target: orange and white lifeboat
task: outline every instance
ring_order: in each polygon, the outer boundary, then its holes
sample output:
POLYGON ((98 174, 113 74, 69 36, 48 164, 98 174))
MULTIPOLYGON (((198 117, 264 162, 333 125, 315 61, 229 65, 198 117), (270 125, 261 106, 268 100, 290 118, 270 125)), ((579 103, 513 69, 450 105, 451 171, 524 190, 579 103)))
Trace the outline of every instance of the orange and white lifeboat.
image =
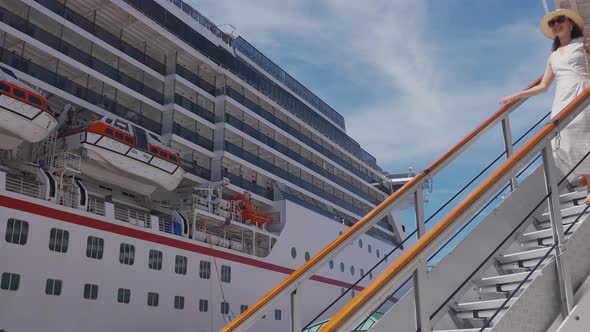
MULTIPOLYGON (((44 139, 57 127, 58 123, 53 113, 49 109, 46 99, 40 95, 31 91, 22 84, 13 83, 5 79, 0 79, 0 149, 6 150, 10 150, 14 149, 24 142, 35 143, 44 139)), ((6 78, 5 74, 2 78, 6 78)))
POLYGON ((62 134, 69 151, 77 151, 83 156, 81 164, 81 172, 87 176, 125 188, 129 188, 144 195, 149 195, 159 188, 170 191, 176 188, 184 176, 185 172, 181 167, 179 155, 165 147, 158 136, 122 120, 109 117, 105 117, 82 128, 62 134))

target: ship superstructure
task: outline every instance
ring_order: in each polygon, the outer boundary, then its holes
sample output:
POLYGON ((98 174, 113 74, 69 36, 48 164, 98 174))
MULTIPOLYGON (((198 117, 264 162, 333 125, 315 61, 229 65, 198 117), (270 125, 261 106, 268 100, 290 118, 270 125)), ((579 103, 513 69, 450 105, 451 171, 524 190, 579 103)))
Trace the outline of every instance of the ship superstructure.
MULTIPOLYGON (((78 0, 0 0, 0 66, 29 89, 32 98, 42 98, 40 110, 56 122, 46 126, 45 139, 21 140, 3 148, 0 178, 0 219, 2 276, 0 328, 9 331, 54 330, 177 331, 217 331, 269 289, 401 186, 413 174, 387 175, 368 152, 346 134, 343 117, 241 37, 228 35, 188 4, 181 1, 127 0, 98 1, 78 0)), ((399 241, 404 230, 398 210, 388 215, 355 244, 314 277, 317 282, 308 286, 310 302, 303 315, 311 317, 345 288, 350 286, 399 241)), ((261 326, 266 331, 279 331, 289 325, 287 303, 278 305, 261 326)))

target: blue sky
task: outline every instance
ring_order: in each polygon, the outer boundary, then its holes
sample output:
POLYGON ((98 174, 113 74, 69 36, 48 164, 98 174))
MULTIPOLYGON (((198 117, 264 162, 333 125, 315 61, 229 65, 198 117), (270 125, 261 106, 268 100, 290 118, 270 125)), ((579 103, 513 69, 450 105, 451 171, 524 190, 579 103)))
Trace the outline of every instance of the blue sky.
MULTIPOLYGON (((348 134, 374 155, 383 169, 395 173, 405 172, 410 165, 417 171, 423 169, 499 108, 499 98, 525 87, 544 71, 551 44, 539 31, 539 22, 545 12, 540 0, 435 0, 427 1, 371 0, 367 1, 347 0, 190 0, 191 4, 218 25, 231 24, 237 28, 236 35, 241 35, 345 117, 348 134)), ((466 180, 465 176, 476 173, 503 149, 499 129, 487 136, 468 153, 459 159, 442 175, 436 178, 427 211, 437 207, 466 180)), ((513 132, 516 137, 549 110, 552 97, 552 91, 529 102, 512 117, 513 132)))

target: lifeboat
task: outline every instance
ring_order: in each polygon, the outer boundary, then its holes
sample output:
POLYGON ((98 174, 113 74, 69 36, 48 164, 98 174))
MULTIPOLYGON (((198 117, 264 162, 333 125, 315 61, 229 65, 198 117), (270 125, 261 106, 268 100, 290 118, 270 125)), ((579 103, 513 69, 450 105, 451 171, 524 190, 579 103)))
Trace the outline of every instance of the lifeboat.
POLYGON ((257 207, 251 202, 249 198, 245 195, 237 194, 239 195, 233 195, 229 197, 229 200, 237 203, 241 210, 242 222, 246 224, 254 224, 260 227, 265 227, 269 226, 273 218, 269 215, 258 211, 257 207))
POLYGON ((46 99, 40 95, 33 92, 23 84, 16 84, 16 77, 13 77, 15 82, 10 82, 7 78, 6 72, 9 71, 1 67, 3 76, 0 80, 0 149, 5 150, 11 150, 17 148, 22 142, 35 143, 44 139, 57 127, 58 123, 53 113, 49 109, 46 99))
POLYGON ((83 155, 80 171, 87 176, 125 188, 129 188, 143 195, 149 195, 159 188, 170 191, 176 188, 184 176, 185 172, 181 167, 179 155, 166 148, 158 136, 145 130, 120 119, 109 117, 102 118, 83 127, 64 133, 59 137, 64 139, 68 150, 83 155))

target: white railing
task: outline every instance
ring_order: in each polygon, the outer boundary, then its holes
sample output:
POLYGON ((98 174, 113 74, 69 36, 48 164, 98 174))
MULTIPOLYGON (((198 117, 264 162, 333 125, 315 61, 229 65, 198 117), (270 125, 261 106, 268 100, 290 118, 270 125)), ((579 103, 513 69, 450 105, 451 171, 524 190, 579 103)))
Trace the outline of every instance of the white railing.
POLYGON ((66 170, 70 170, 79 173, 81 165, 81 156, 70 152, 62 152, 55 155, 54 160, 54 168, 59 169, 66 170))
POLYGON ((151 223, 150 214, 144 211, 139 210, 126 206, 119 204, 115 204, 114 211, 115 219, 121 221, 130 223, 139 226, 147 228, 151 228, 151 223))
POLYGON ((45 199, 45 190, 44 186, 40 183, 32 180, 26 180, 22 177, 16 175, 8 174, 6 176, 6 190, 17 193, 40 199, 45 199))
POLYGON ((105 203, 104 199, 92 196, 89 196, 88 203, 88 212, 103 216, 107 215, 106 214, 105 207, 105 203))

